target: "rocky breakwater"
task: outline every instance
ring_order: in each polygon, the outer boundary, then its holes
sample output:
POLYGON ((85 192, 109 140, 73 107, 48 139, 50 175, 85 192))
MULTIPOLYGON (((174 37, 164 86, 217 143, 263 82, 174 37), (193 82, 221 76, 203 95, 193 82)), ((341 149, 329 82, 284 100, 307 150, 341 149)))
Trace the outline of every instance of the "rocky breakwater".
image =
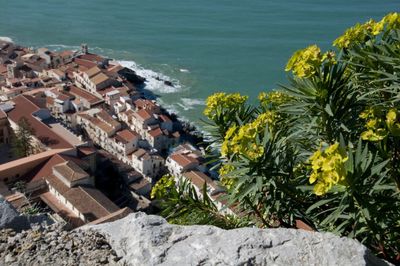
POLYGON ((85 229, 93 229, 105 235, 118 255, 122 257, 121 261, 129 265, 263 265, 389 265, 384 261, 378 259, 364 246, 358 242, 347 238, 341 238, 329 233, 321 233, 290 229, 268 229, 246 228, 231 230, 224 230, 211 226, 181 226, 168 224, 165 219, 157 216, 149 216, 142 213, 134 213, 120 220, 111 223, 87 227, 85 229))

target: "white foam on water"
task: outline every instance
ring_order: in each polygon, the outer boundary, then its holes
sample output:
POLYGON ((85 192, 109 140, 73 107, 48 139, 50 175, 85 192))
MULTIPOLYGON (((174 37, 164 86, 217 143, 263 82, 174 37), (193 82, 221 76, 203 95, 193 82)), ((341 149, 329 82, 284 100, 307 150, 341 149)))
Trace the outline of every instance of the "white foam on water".
POLYGON ((191 72, 187 69, 180 69, 180 72, 185 73, 189 73, 191 72))
POLYGON ((203 99, 199 99, 185 98, 181 98, 181 103, 177 103, 177 105, 178 105, 184 109, 186 111, 193 109, 195 109, 195 106, 201 106, 205 105, 205 103, 203 99))
POLYGON ((50 44, 48 45, 44 45, 47 47, 61 49, 75 50, 81 48, 78 46, 74 46, 59 44, 50 44))
POLYGON ((117 60, 123 66, 129 68, 133 70, 140 76, 146 78, 145 89, 152 91, 161 93, 166 94, 179 92, 182 88, 178 81, 167 76, 161 73, 156 72, 152 70, 143 68, 140 65, 133 61, 117 60), (164 83, 164 81, 168 81, 172 82, 173 86, 169 86, 164 83))
POLYGON ((0 36, 0 41, 11 42, 13 42, 12 38, 4 36, 0 36))

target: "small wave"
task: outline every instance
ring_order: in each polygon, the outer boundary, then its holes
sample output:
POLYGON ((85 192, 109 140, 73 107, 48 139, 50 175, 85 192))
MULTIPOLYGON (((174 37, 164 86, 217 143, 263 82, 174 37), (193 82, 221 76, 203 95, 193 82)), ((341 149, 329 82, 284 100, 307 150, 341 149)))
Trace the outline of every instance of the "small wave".
POLYGON ((152 70, 143 68, 134 61, 130 61, 118 60, 118 62, 123 66, 131 69, 135 71, 139 75, 146 78, 145 87, 148 90, 166 94, 175 93, 181 90, 181 86, 178 81, 171 78, 161 73, 156 72, 152 70), (163 81, 168 81, 172 82, 173 86, 166 85, 163 81))
POLYGON ((0 41, 10 42, 13 43, 13 42, 12 38, 4 36, 0 36, 0 41))
POLYGON ((64 44, 48 44, 50 45, 46 45, 44 46, 58 49, 71 49, 75 50, 80 48, 80 46, 62 45, 64 44))
POLYGON ((189 73, 191 72, 187 69, 180 69, 180 72, 185 73, 189 73))
POLYGON ((197 99, 185 98, 181 98, 182 103, 177 103, 180 107, 186 111, 193 109, 195 109, 195 106, 204 105, 205 105, 204 100, 202 99, 197 99))
POLYGON ((205 103, 204 99, 199 99, 185 98, 181 98, 182 101, 186 104, 190 106, 201 105, 205 105, 205 103))

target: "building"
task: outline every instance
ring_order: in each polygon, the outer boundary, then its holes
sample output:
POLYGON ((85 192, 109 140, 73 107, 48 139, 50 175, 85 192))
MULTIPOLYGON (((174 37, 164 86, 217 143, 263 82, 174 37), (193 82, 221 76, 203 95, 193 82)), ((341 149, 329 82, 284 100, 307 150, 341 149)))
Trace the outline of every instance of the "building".
POLYGON ((151 181, 155 177, 161 173, 162 169, 164 166, 164 159, 160 156, 156 154, 152 154, 148 151, 143 149, 139 149, 132 153, 132 166, 138 171, 151 181))
POLYGON ((116 80, 109 77, 105 74, 102 71, 98 66, 95 66, 83 72, 75 72, 74 75, 76 85, 96 95, 98 95, 98 91, 110 86, 116 85, 116 86, 120 84, 116 81, 116 80))
POLYGON ((46 98, 38 98, 26 95, 20 95, 13 99, 14 108, 7 113, 11 128, 14 130, 18 130, 18 124, 21 118, 25 118, 33 129, 36 143, 37 149, 61 149, 72 148, 83 143, 78 137, 70 133, 61 127, 55 122, 51 128, 48 124, 43 123, 52 117, 49 110, 46 107, 46 98))
POLYGON ((126 156, 130 154, 138 148, 139 141, 141 136, 137 133, 128 129, 124 129, 116 133, 116 135, 114 139, 115 143, 115 152, 118 154, 126 156))
POLYGON ((48 186, 50 195, 45 193, 42 199, 57 211, 60 208, 53 205, 62 205, 85 223, 91 222, 111 214, 112 213, 119 210, 119 208, 98 190, 91 186, 92 180, 87 173, 86 173, 75 164, 71 162, 67 162, 53 166, 50 176, 44 177, 48 186))

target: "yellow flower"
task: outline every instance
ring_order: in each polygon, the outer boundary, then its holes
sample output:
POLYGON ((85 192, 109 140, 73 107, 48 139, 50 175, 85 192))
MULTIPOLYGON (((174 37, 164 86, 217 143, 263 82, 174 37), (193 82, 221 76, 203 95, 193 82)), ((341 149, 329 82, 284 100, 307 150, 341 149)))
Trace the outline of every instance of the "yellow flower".
POLYGON ((395 108, 391 108, 386 115, 386 124, 388 128, 392 135, 397 136, 395 137, 400 136, 400 122, 398 114, 398 112, 395 108))
POLYGON ((400 17, 399 13, 390 13, 384 17, 381 21, 381 22, 385 24, 388 30, 399 29, 400 29, 400 17))
POLYGON ((387 125, 385 125, 383 117, 384 117, 384 113, 381 107, 370 107, 360 114, 360 118, 366 120, 366 124, 365 125, 366 131, 362 132, 361 135, 361 139, 371 141, 380 141, 386 138, 388 134, 387 125))
POLYGON ((267 93, 263 92, 259 94, 258 98, 262 105, 263 104, 265 106, 271 105, 272 106, 280 106, 280 105, 288 103, 292 98, 292 97, 285 93, 280 91, 272 91, 267 93))
POLYGON ((339 184, 343 185, 345 183, 346 175, 345 162, 349 159, 339 148, 339 143, 335 143, 327 148, 323 152, 320 147, 310 158, 311 163, 312 167, 312 172, 309 178, 310 184, 314 184, 314 193, 317 195, 322 195, 326 193, 335 185, 339 184))
POLYGON ((337 38, 333 43, 333 45, 337 47, 342 49, 344 48, 348 48, 355 45, 362 43, 365 39, 366 35, 365 28, 364 26, 358 23, 356 25, 346 30, 343 35, 337 38))
POLYGON ((306 48, 296 51, 289 60, 284 71, 288 71, 292 70, 293 74, 301 78, 312 76, 316 73, 322 62, 321 49, 316 45, 312 45, 306 48))
POLYGON ((223 165, 222 166, 219 170, 220 177, 221 176, 228 175, 230 173, 234 170, 235 170, 234 166, 231 164, 228 163, 223 165))
POLYGON ((369 21, 364 24, 363 25, 364 29, 369 33, 370 33, 375 36, 380 34, 383 30, 384 28, 384 21, 376 22, 372 19, 369 20, 369 21))
POLYGON ((279 117, 275 112, 271 111, 266 112, 261 114, 253 121, 249 123, 243 125, 239 127, 231 127, 227 132, 224 138, 221 148, 221 155, 225 157, 236 154, 245 156, 252 160, 255 160, 263 156, 264 152, 264 147, 256 143, 257 136, 263 136, 266 127, 268 124, 269 129, 272 130, 276 124, 277 120, 279 117))
POLYGON ((239 107, 245 103, 248 98, 248 96, 242 96, 238 93, 229 94, 225 93, 215 93, 207 98, 206 103, 206 107, 204 111, 204 113, 208 118, 213 119, 214 119, 218 112, 233 112, 239 108, 239 107))

